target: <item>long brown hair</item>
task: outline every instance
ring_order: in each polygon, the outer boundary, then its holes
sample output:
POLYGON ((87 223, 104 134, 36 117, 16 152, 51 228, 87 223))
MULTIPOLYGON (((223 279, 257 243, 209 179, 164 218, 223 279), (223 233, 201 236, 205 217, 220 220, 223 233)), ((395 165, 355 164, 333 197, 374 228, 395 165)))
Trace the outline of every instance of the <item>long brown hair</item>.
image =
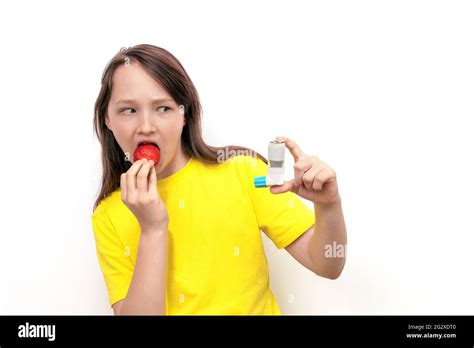
POLYGON ((120 185, 120 175, 130 169, 131 163, 125 160, 125 155, 116 141, 114 136, 105 123, 107 109, 112 90, 112 78, 116 68, 122 64, 128 64, 132 61, 136 61, 158 82, 167 90, 178 105, 184 105, 186 122, 183 128, 181 139, 184 151, 187 155, 209 163, 219 163, 223 160, 219 156, 225 153, 225 160, 239 153, 254 153, 266 163, 269 163, 262 155, 248 148, 239 146, 215 147, 206 144, 202 138, 201 119, 201 106, 196 88, 180 62, 169 52, 162 48, 147 44, 142 44, 127 48, 122 48, 108 63, 102 75, 100 92, 95 103, 93 124, 95 133, 101 145, 102 151, 102 164, 103 170, 100 191, 94 205, 94 211, 101 201, 117 189, 120 185))

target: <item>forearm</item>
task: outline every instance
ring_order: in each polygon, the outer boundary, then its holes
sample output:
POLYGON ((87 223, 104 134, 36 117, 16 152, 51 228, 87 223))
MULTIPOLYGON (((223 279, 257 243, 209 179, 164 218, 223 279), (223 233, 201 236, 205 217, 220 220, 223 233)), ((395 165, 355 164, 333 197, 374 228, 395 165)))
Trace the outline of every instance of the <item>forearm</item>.
POLYGON ((138 251, 134 273, 126 298, 123 303, 120 311, 120 315, 164 315, 166 306, 165 302, 166 280, 166 266, 168 231, 142 231, 140 238, 138 251))
POLYGON ((340 196, 337 201, 328 205, 320 204, 314 204, 315 216, 315 229, 310 244, 310 255, 316 274, 331 279, 336 279, 341 273, 344 267, 346 256, 345 254, 347 242, 347 236, 340 196))

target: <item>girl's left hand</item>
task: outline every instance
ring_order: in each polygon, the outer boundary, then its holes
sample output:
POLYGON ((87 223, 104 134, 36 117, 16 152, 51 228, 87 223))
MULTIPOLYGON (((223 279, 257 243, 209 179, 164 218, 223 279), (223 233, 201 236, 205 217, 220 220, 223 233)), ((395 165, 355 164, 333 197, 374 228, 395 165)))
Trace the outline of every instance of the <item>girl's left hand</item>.
POLYGON ((276 137, 276 141, 283 141, 295 160, 294 169, 294 179, 286 182, 282 185, 274 186, 270 187, 270 191, 275 194, 291 191, 303 198, 319 204, 329 204, 337 202, 340 198, 338 192, 338 188, 335 171, 324 162, 315 156, 310 156, 303 153, 303 152, 295 142, 285 137, 276 137))

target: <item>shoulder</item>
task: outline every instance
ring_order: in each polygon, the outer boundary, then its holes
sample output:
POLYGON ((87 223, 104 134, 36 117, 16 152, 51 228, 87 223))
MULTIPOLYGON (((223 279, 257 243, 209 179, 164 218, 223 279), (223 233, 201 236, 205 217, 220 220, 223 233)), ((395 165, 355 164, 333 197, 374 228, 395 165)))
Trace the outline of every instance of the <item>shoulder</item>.
POLYGON ((109 215, 120 206, 121 198, 121 192, 119 187, 107 197, 102 200, 99 204, 94 211, 92 215, 92 220, 96 219, 103 220, 108 220, 110 219, 109 215))
POLYGON ((267 175, 268 170, 268 166, 263 160, 258 157, 254 156, 242 155, 237 155, 228 159, 224 165, 228 171, 228 176, 234 176, 240 181, 241 185, 252 191, 254 188, 254 181, 255 177, 267 175))
POLYGON ((252 175, 259 172, 267 170, 267 165, 263 160, 259 158, 254 156, 244 155, 235 155, 223 162, 223 166, 230 170, 236 171, 245 174, 252 175))
POLYGON ((241 186, 248 187, 253 187, 254 176, 267 175, 268 168, 265 162, 261 158, 245 155, 235 155, 225 160, 217 159, 217 163, 210 163, 199 160, 194 166, 195 170, 191 175, 195 178, 192 180, 197 180, 202 184, 209 183, 210 186, 219 189, 223 187, 228 187, 233 183, 240 183, 241 186))
POLYGON ((213 173, 226 172, 227 174, 230 172, 243 172, 241 173, 257 171, 268 168, 267 167, 266 163, 261 159, 257 157, 246 155, 235 155, 227 159, 217 158, 217 162, 206 162, 201 160, 193 159, 194 164, 193 166, 194 170, 200 171, 204 171, 213 173))

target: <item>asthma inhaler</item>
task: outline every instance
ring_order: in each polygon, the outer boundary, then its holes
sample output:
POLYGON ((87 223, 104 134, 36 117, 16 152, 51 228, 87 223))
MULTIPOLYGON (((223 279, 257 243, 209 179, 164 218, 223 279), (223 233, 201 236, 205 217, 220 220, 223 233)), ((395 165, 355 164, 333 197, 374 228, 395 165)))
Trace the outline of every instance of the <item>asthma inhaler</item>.
POLYGON ((266 187, 276 185, 282 185, 284 182, 284 166, 285 146, 284 142, 279 142, 274 140, 269 142, 268 147, 268 157, 269 167, 267 176, 260 176, 254 178, 254 184, 255 188, 266 187))

